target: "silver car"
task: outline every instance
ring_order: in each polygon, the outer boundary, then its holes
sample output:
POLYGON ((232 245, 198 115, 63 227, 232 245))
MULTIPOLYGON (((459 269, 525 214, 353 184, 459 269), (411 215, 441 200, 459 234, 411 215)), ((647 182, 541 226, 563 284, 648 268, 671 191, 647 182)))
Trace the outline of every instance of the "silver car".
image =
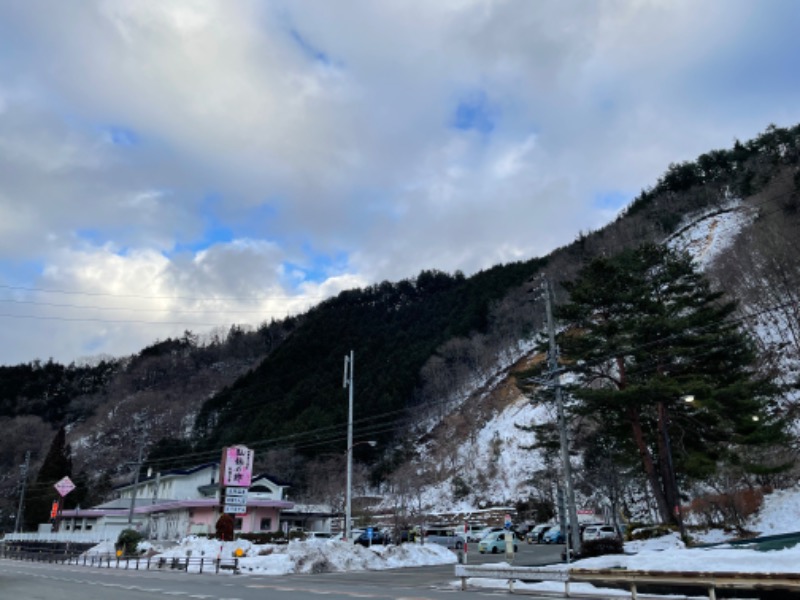
POLYGON ((618 535, 614 527, 609 525, 595 525, 591 526, 587 526, 583 532, 583 540, 586 541, 607 538, 617 538, 618 535))
POLYGON ((464 536, 457 534, 452 530, 446 529, 425 529, 424 539, 425 543, 433 543, 438 544, 450 549, 460 550, 464 547, 465 541, 464 536))
MULTIPOLYGON (((478 549, 481 554, 488 553, 496 554, 497 553, 506 551, 506 531, 496 531, 488 534, 478 543, 478 549)), ((513 549, 515 553, 518 552, 517 538, 513 532, 507 532, 512 536, 513 549)))

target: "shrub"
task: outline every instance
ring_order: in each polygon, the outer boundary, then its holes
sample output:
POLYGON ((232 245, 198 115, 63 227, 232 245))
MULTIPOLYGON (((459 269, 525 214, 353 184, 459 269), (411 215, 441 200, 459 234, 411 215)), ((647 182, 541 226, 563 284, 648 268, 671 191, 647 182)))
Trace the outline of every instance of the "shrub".
POLYGON ((663 525, 656 525, 658 526, 644 527, 631 530, 630 539, 635 540, 646 540, 664 536, 672 533, 672 529, 663 525))
POLYGON ((138 544, 143 540, 143 535, 134 529, 123 529, 119 535, 116 544, 116 548, 123 551, 125 555, 129 556, 131 555, 135 555, 138 544))
POLYGON ((710 494, 694 499, 691 504, 690 511, 694 514, 708 527, 714 527, 725 526, 734 527, 741 530, 749 518, 758 511, 763 503, 764 490, 747 488, 719 494, 710 494))
POLYGON ((597 539, 584 541, 581 546, 581 550, 580 554, 581 558, 586 558, 610 554, 623 554, 623 541, 618 538, 601 538, 597 539))
POLYGON ((233 517, 227 513, 223 513, 216 522, 215 531, 216 529, 216 539, 224 541, 233 541, 234 537, 234 529, 235 523, 233 517))
POLYGON ((286 534, 282 531, 270 532, 242 533, 235 536, 239 539, 247 540, 256 545, 273 544, 280 544, 287 543, 292 540, 301 540, 306 538, 306 534, 301 531, 292 531, 286 534))

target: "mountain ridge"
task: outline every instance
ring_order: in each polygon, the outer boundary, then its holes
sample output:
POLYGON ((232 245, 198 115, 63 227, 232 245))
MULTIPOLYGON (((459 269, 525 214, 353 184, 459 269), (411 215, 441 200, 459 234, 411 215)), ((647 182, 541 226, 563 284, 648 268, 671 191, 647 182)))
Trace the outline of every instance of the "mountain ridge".
MULTIPOLYGON (((12 432, 1 455, 6 475, 0 479, 5 514, 12 512, 15 481, 11 465, 20 464, 26 448, 35 447, 34 468, 42 459, 54 425, 66 421, 76 470, 98 468, 113 481, 128 478, 140 442, 151 450, 147 463, 159 469, 183 455, 188 462, 214 457, 222 443, 253 442, 262 467, 280 466, 301 494, 310 487, 304 469, 322 453, 343 444, 346 402, 341 385, 341 361, 349 350, 356 350, 356 421, 361 432, 381 440, 382 452, 356 448, 356 459, 371 463, 373 485, 385 480, 415 456, 418 417, 430 414, 445 418, 456 397, 472 395, 474 381, 490 381, 531 350, 530 341, 544 325, 544 308, 536 296, 537 279, 569 280, 590 257, 610 254, 644 241, 680 240, 682 230, 725 240, 725 252, 708 253, 706 276, 740 302, 743 316, 751 306, 784 325, 758 337, 765 369, 774 369, 788 386, 797 381, 800 340, 796 324, 800 305, 794 289, 800 289, 797 256, 800 168, 800 126, 782 130, 771 126, 759 138, 724 151, 712 151, 691 162, 672 165, 654 187, 643 191, 616 219, 596 232, 580 233, 575 241, 543 257, 496 266, 468 277, 424 270, 417 278, 344 292, 300 316, 247 331, 233 326, 224 340, 204 345, 189 331, 183 338, 155 343, 135 356, 103 362, 102 386, 94 393, 53 395, 66 387, 56 376, 48 385, 13 387, 8 376, 20 374, 18 367, 0 367, 1 398, 6 428, 12 432), (48 401, 57 410, 47 419, 41 411, 48 401), (722 218, 734 214, 749 215, 737 224, 722 218), (264 403, 265 390, 278 400, 264 403), (787 308, 769 313, 770 307, 783 305, 787 308), (85 442, 91 430, 94 443, 85 442)), ((29 380, 58 369, 49 363, 24 369, 29 380)), ((764 324, 746 323, 751 332, 764 334, 764 324)), ((797 392, 786 392, 787 406, 797 405, 797 392)), ((564 291, 556 285, 556 301, 564 300, 564 291)), ((61 368, 72 375, 84 367, 61 368)))

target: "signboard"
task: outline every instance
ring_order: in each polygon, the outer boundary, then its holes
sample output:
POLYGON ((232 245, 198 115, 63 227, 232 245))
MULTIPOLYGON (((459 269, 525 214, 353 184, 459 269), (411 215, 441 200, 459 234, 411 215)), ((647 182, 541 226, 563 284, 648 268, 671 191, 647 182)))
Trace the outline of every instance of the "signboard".
POLYGON ((247 500, 246 496, 226 496, 225 503, 226 507, 229 505, 247 505, 247 500))
POLYGON ((236 496, 247 496, 248 488, 244 487, 226 487, 225 493, 227 497, 236 496))
POLYGON ((245 514, 247 511, 247 507, 244 505, 230 505, 226 504, 224 508, 224 512, 228 514, 245 514))
POLYGON ((225 448, 222 455, 221 474, 220 480, 222 486, 229 486, 248 487, 251 485, 254 451, 244 446, 239 445, 225 448))
POLYGON ((53 485, 61 497, 65 496, 72 491, 76 487, 69 477, 64 477, 55 484, 53 485))

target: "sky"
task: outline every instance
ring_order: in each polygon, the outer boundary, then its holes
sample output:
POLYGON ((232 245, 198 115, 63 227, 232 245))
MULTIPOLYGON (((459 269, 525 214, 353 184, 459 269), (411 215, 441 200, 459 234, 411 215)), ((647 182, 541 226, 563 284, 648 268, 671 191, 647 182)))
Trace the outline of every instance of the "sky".
POLYGON ((106 355, 125 356, 188 329, 203 336, 226 331, 234 323, 254 326, 295 314, 344 289, 413 277, 425 268, 470 274, 492 265, 541 256, 614 218, 645 187, 653 185, 670 164, 756 136, 771 123, 784 128, 800 123, 799 4, 793 0, 632 0, 628 1, 408 0, 322 2, 299 0, 91 0, 68 2, 0 0, 0 366, 50 359, 65 363, 106 355))

